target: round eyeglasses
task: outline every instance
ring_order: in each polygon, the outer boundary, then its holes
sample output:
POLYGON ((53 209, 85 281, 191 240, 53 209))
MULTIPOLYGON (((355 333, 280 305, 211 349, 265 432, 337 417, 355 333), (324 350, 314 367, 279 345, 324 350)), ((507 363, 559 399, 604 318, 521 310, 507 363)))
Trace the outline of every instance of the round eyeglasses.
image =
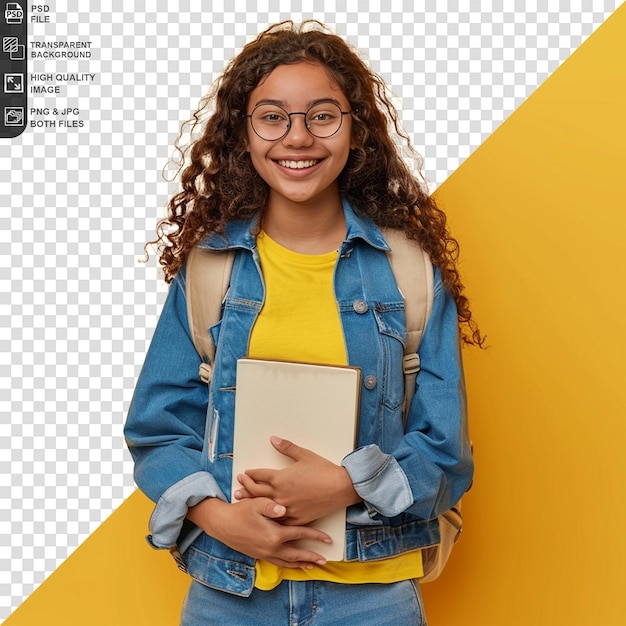
POLYGON ((332 101, 321 101, 314 104, 305 112, 293 112, 289 113, 279 105, 268 103, 262 103, 256 106, 251 113, 244 116, 250 119, 252 128, 256 135, 267 141, 276 141, 286 136, 291 128, 291 115, 303 115, 307 131, 316 138, 329 138, 338 132, 341 127, 344 115, 349 115, 352 111, 342 111, 339 105, 332 101))

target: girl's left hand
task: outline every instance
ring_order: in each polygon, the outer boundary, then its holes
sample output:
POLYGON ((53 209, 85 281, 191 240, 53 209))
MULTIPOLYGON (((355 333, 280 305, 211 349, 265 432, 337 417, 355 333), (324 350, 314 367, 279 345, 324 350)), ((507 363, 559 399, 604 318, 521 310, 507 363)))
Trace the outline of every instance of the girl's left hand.
POLYGON ((266 497, 286 507, 286 514, 283 523, 290 525, 302 525, 307 524, 336 510, 357 503, 360 499, 345 468, 335 464, 311 451, 279 437, 270 437, 271 442, 276 450, 294 460, 294 463, 281 470, 265 469, 251 469, 236 477, 243 488, 234 491, 234 498, 238 500, 256 497, 266 497))

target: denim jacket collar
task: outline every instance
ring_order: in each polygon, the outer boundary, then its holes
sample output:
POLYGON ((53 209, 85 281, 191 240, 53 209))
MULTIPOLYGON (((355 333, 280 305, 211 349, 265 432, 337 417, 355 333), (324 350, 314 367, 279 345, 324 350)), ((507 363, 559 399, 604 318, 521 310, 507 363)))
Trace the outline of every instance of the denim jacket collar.
MULTIPOLYGON (((256 214, 252 219, 231 222, 226 225, 226 237, 214 233, 205 238, 198 247, 212 249, 241 248, 251 250, 256 247, 256 239, 254 233, 258 224, 259 214, 256 214)), ((390 248, 381 232, 370 220, 359 215, 344 197, 342 201, 347 229, 346 236, 343 246, 342 254, 354 239, 362 239, 374 248, 388 251, 390 248)))

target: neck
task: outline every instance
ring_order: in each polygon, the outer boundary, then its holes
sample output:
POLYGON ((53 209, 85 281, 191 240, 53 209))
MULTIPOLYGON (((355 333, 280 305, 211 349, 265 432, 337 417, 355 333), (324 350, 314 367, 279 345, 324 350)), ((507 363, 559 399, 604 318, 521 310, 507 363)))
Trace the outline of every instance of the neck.
POLYGON ((302 204, 288 209, 284 206, 271 200, 262 221, 263 229, 272 239, 281 245, 293 251, 305 254, 321 254, 338 249, 345 238, 346 230, 345 218, 341 201, 338 195, 335 201, 330 201, 321 206, 317 204, 313 207, 302 204))

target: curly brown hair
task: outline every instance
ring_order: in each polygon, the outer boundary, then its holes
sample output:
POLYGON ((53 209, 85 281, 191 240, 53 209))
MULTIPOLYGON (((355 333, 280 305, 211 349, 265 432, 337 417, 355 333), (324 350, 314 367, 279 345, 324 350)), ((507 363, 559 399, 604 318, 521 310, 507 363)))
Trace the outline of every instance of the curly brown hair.
POLYGON ((402 229, 409 238, 419 241, 441 271, 443 282, 455 299, 463 338, 466 343, 482 345, 483 339, 473 319, 457 266, 459 247, 448 231, 445 214, 428 194, 420 174, 413 173, 405 160, 406 156, 421 164, 408 136, 403 130, 383 79, 370 70, 348 43, 315 20, 298 25, 288 21, 273 26, 263 32, 233 59, 200 104, 192 119, 185 123, 175 145, 182 189, 169 200, 166 217, 157 225, 157 246, 166 281, 170 282, 183 265, 190 250, 210 232, 224 233, 225 224, 234 220, 248 219, 267 208, 269 187, 256 172, 246 149, 246 109, 250 92, 277 66, 307 61, 321 64, 341 88, 351 106, 354 147, 338 180, 340 194, 358 211, 379 226, 402 229), (186 147, 180 147, 185 127, 191 138, 186 147), (405 155, 401 144, 393 138, 393 133, 404 142, 405 155))

